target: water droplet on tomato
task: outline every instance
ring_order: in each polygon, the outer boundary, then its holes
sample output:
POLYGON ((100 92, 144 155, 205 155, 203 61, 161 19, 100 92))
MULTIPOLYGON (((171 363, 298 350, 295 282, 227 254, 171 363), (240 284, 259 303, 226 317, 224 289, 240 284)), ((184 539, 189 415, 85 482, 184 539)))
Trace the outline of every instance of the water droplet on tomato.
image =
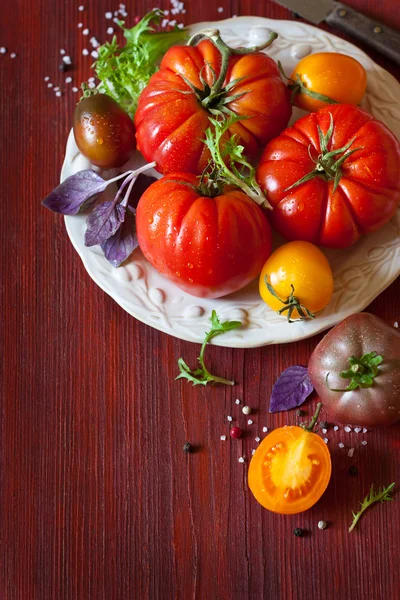
POLYGON ((179 277, 180 277, 180 272, 178 271, 176 271, 176 276, 179 277))
POLYGON ((188 278, 188 282, 191 283, 193 283, 193 279, 192 278, 188 278))
POLYGON ((100 138, 96 138, 98 139, 96 140, 98 144, 102 145, 104 140, 103 139, 102 137, 98 137, 100 138))
POLYGON ((299 203, 297 208, 299 212, 302 212, 304 209, 304 203, 299 203))
POLYGON ((152 224, 154 220, 153 217, 150 217, 148 220, 149 224, 152 224))
POLYGON ((279 271, 279 278, 282 280, 286 280, 287 276, 287 272, 286 269, 282 268, 279 271))
POLYGON ((188 263, 187 265, 189 269, 193 269, 193 264, 192 263, 188 263))

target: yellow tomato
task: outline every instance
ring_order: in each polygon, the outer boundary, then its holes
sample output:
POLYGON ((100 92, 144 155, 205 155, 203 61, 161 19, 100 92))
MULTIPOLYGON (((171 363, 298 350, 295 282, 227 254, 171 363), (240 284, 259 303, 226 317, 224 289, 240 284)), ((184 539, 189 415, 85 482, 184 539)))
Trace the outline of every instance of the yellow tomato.
POLYGON ((259 291, 264 302, 274 310, 286 316, 289 321, 309 318, 313 318, 315 312, 322 310, 329 302, 333 293, 333 276, 329 262, 321 250, 311 243, 304 241, 294 241, 283 245, 273 252, 265 264, 261 273, 259 283, 259 291), (269 290, 267 284, 271 285, 269 290))
MULTIPOLYGON (((295 83, 299 76, 302 83, 307 89, 314 93, 320 94, 339 103, 355 105, 359 104, 366 90, 367 78, 365 70, 357 60, 344 54, 323 52, 309 55, 302 59, 295 68, 290 78, 295 83)), ((324 102, 303 92, 299 91, 295 98, 295 104, 302 109, 313 112, 329 104, 329 100, 324 102)))
POLYGON ((324 492, 329 482, 331 475, 331 457, 328 449, 321 437, 311 431, 298 426, 287 426, 276 429, 265 438, 257 449, 250 463, 248 478, 249 487, 258 502, 264 507, 271 511, 281 514, 296 514, 307 510, 317 502, 324 492))

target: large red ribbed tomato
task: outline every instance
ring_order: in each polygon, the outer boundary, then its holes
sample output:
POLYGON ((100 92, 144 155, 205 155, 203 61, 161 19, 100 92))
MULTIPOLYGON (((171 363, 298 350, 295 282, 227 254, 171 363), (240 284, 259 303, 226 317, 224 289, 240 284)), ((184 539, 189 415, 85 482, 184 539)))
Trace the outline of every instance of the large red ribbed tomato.
POLYGON ((356 242, 362 235, 379 229, 394 215, 400 200, 400 144, 385 125, 366 112, 355 106, 338 104, 328 106, 299 120, 266 146, 257 171, 257 179, 273 208, 271 217, 273 227, 289 240, 303 240, 329 247, 346 247, 356 242), (310 173, 314 175, 311 179, 295 185, 310 173))
POLYGON ((258 276, 264 263, 271 251, 271 230, 263 210, 238 189, 227 188, 215 197, 204 196, 196 186, 200 184, 198 178, 191 174, 176 173, 167 176, 152 184, 141 197, 137 209, 136 219, 137 235, 140 247, 145 257, 158 271, 190 294, 201 297, 214 298, 228 294, 242 288, 258 276))
POLYGON ((225 55, 226 77, 217 85, 223 62, 221 53, 210 39, 205 39, 196 46, 173 47, 168 50, 161 63, 160 70, 154 74, 140 96, 135 118, 137 147, 148 161, 156 161, 158 171, 164 174, 177 171, 200 174, 208 163, 209 152, 203 142, 205 130, 210 126, 208 117, 213 115, 210 110, 227 109, 238 115, 251 117, 233 125, 228 131, 228 135, 237 134, 245 148, 246 157, 254 158, 258 155, 259 149, 286 127, 291 114, 291 107, 288 90, 281 79, 277 64, 264 53, 258 52, 242 55, 225 55))

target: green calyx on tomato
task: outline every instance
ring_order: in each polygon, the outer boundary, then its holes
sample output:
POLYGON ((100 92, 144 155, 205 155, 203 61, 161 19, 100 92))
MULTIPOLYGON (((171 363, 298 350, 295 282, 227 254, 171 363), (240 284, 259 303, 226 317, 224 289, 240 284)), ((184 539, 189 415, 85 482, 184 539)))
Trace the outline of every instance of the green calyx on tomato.
POLYGON ((308 150, 310 158, 316 164, 315 169, 284 190, 288 191, 318 176, 322 176, 327 180, 334 180, 333 192, 335 192, 339 184, 342 174, 341 166, 350 155, 364 148, 358 147, 350 150, 349 148, 353 143, 355 138, 353 138, 344 146, 335 150, 329 151, 328 147, 332 137, 334 126, 333 116, 330 112, 330 125, 325 135, 318 124, 317 127, 319 137, 321 152, 316 159, 311 154, 311 144, 309 145, 308 150), (336 157, 341 154, 340 158, 336 157))
POLYGON ((241 98, 246 92, 230 95, 230 91, 241 81, 247 77, 245 76, 235 79, 225 86, 223 86, 228 70, 230 59, 233 55, 246 55, 261 51, 268 47, 278 36, 276 32, 271 32, 269 38, 265 43, 258 46, 234 49, 229 46, 221 39, 219 29, 206 29, 199 32, 190 38, 187 45, 190 46, 195 46, 203 40, 210 40, 221 54, 221 68, 218 78, 210 64, 207 64, 213 74, 211 86, 204 80, 201 70, 199 76, 203 89, 196 87, 182 73, 181 76, 195 94, 203 107, 208 109, 214 114, 226 113, 231 115, 231 111, 225 105, 241 98))
POLYGON ((298 298, 294 295, 295 291, 293 284, 290 285, 292 290, 290 294, 286 299, 282 299, 276 292, 273 287, 268 280, 268 275, 266 275, 264 279, 266 285, 269 292, 283 304, 283 307, 276 311, 279 315, 283 314, 286 311, 288 311, 287 318, 288 322, 291 323, 298 321, 302 321, 315 318, 315 314, 311 312, 308 308, 301 304, 298 298), (291 319, 292 314, 296 309, 299 316, 299 319, 291 319))
MULTIPOLYGON (((374 379, 379 373, 379 367, 385 358, 374 351, 373 351, 363 355, 359 358, 352 356, 349 359, 350 368, 340 372, 340 377, 351 380, 349 384, 346 388, 342 389, 328 388, 332 391, 339 392, 343 392, 355 390, 359 388, 370 388, 374 383, 374 379)), ((326 377, 326 383, 329 388, 328 379, 330 374, 329 372, 326 377)))
POLYGON ((278 67, 282 75, 288 82, 287 86, 291 93, 291 103, 293 104, 298 94, 304 94, 316 100, 318 100, 327 104, 337 104, 337 101, 323 94, 314 91, 305 85, 301 78, 300 74, 296 73, 295 76, 295 80, 287 76, 280 61, 278 61, 278 67))
POLYGON ((81 85, 82 95, 80 99, 79 98, 79 102, 83 101, 84 99, 99 94, 99 90, 96 88, 91 89, 85 81, 81 85))

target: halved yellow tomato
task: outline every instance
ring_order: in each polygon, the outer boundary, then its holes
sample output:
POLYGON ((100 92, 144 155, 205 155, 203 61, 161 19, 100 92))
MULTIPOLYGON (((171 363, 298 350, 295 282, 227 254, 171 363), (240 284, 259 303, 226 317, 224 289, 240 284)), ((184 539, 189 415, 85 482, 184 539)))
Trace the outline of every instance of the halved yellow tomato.
POLYGON ((320 436, 299 426, 285 426, 272 431, 262 442, 253 456, 249 468, 248 481, 250 489, 258 502, 264 507, 273 512, 281 514, 294 514, 302 512, 313 506, 319 499, 327 488, 331 475, 331 459, 329 451, 325 443, 320 436))

